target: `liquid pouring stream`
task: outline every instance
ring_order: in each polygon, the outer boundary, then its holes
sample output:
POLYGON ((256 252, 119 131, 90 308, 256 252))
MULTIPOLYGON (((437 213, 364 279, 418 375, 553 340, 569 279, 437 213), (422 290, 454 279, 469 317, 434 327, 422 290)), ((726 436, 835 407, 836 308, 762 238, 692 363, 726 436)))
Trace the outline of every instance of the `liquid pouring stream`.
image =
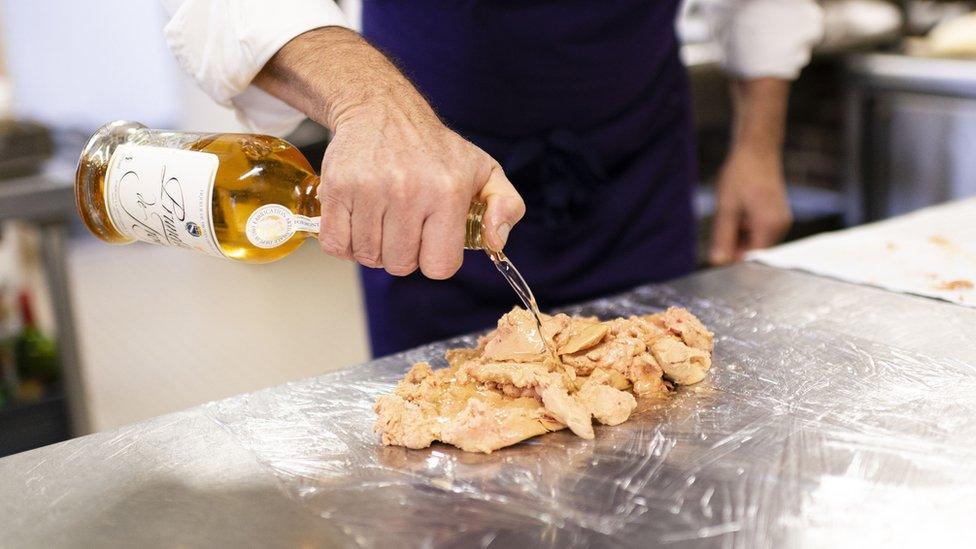
POLYGON ((554 361, 558 362, 557 354, 543 334, 541 316, 536 300, 529 286, 514 265, 503 252, 496 252, 486 248, 486 251, 498 270, 514 290, 528 311, 532 313, 534 317, 539 338, 554 361))

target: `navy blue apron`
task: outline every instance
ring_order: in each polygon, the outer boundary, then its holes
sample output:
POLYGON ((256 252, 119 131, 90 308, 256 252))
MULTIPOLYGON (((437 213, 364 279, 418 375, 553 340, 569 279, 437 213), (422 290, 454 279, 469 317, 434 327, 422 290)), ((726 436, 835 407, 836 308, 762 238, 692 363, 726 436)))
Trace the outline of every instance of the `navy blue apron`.
MULTIPOLYGON (((390 56, 430 102, 446 124, 496 158, 527 202, 527 217, 512 231, 505 251, 529 282, 543 309, 583 301, 688 273, 693 268, 695 239, 692 200, 695 173, 687 75, 681 63, 674 22, 679 0, 364 0, 363 33, 369 41, 390 56)), ((482 252, 468 252, 460 272, 448 281, 430 281, 418 273, 401 279, 373 269, 361 269, 373 354, 381 356, 435 340, 492 326, 499 316, 516 304, 518 299, 482 252)))

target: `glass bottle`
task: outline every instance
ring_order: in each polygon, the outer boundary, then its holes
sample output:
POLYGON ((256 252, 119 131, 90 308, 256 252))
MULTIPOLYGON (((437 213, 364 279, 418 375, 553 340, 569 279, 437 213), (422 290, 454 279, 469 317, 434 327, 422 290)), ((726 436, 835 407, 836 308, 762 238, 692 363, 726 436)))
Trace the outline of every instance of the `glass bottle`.
MULTIPOLYGON (((306 238, 318 235, 321 208, 317 196, 319 177, 299 150, 283 139, 264 135, 184 132, 154 130, 136 122, 118 121, 103 126, 93 134, 81 154, 76 175, 76 197, 78 210, 87 228, 102 241, 123 245, 137 240, 199 251, 213 256, 254 263, 277 261, 293 252, 306 238)), ((466 229, 466 249, 485 249, 481 220, 485 205, 473 202, 466 229)))

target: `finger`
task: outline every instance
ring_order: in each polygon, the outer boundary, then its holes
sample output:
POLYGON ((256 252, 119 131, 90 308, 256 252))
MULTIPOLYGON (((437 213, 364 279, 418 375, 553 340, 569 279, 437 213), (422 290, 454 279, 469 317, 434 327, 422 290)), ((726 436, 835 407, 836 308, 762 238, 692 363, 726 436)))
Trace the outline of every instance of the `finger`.
POLYGON ((383 219, 382 247, 381 256, 383 265, 387 272, 396 276, 406 276, 418 269, 422 231, 424 220, 423 214, 416 208, 399 207, 395 209, 388 209, 383 219))
POLYGON ((748 250, 752 250, 765 248, 772 244, 775 240, 775 234, 777 231, 773 226, 763 221, 755 221, 750 223, 748 234, 748 250))
POLYGON ((351 241, 353 258, 361 264, 367 267, 378 268, 382 266, 382 245, 384 208, 377 202, 364 202, 354 206, 351 218, 351 241))
POLYGON ((713 235, 710 253, 710 260, 713 265, 724 265, 733 261, 736 255, 736 249, 739 233, 739 214, 738 210, 732 210, 719 208, 716 212, 713 224, 713 235))
POLYGON ((427 217, 423 225, 419 260, 420 268, 424 275, 431 279, 440 280, 449 278, 455 274, 462 264, 465 232, 465 223, 467 215, 467 203, 459 203, 448 207, 440 208, 427 217))
POLYGON ((504 248, 511 230, 521 219, 525 213, 525 205, 523 199, 505 175, 501 167, 495 163, 485 184, 479 192, 479 200, 486 202, 486 210, 483 218, 483 222, 486 229, 485 235, 489 248, 496 251, 500 251, 504 248))
POLYGON ((319 240, 321 249, 328 254, 341 259, 352 259, 351 236, 351 216, 348 208, 332 194, 325 192, 320 199, 321 212, 319 240))
POLYGON ((762 249, 771 246, 780 240, 784 235, 789 225, 787 221, 758 218, 749 223, 748 238, 748 250, 762 249))

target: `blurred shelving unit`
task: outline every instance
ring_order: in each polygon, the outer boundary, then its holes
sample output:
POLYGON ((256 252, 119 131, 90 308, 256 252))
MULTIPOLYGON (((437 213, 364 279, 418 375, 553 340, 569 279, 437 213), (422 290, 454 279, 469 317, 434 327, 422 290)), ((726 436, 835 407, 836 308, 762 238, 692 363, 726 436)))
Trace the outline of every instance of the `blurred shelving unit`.
POLYGON ((71 436, 69 414, 65 395, 61 387, 51 387, 49 394, 37 401, 23 404, 9 404, 0 408, 0 457, 63 441, 71 436))
POLYGON ((39 234, 41 260, 55 320, 62 381, 47 388, 45 395, 37 401, 25 403, 9 402, 0 408, 0 456, 38 447, 89 432, 89 425, 82 386, 67 277, 65 244, 69 225, 74 216, 73 178, 69 165, 63 164, 38 168, 40 162, 36 160, 32 171, 29 164, 9 164, 15 168, 6 170, 0 161, 0 223, 16 220, 36 228, 39 234), (23 175, 31 171, 38 172, 32 175, 23 175))

